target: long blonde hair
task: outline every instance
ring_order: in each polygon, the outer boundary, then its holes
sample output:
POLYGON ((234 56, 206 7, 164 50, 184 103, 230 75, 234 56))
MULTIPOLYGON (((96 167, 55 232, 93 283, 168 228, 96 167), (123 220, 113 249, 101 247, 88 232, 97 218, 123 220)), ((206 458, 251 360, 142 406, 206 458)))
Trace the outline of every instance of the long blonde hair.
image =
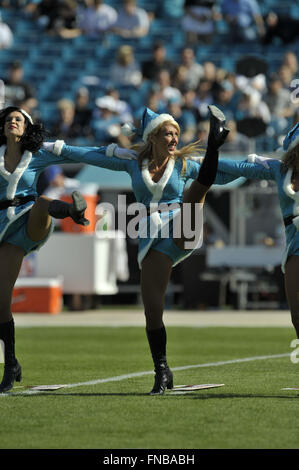
MULTIPOLYGON (((202 149, 200 146, 200 141, 198 140, 194 142, 183 147, 179 149, 176 149, 174 157, 170 158, 178 159, 178 158, 182 160, 182 166, 181 175, 184 175, 186 172, 186 157, 194 156, 198 156, 198 155, 202 149)), ((138 158, 139 168, 141 169, 143 165, 144 160, 147 159, 150 161, 152 160, 152 144, 149 137, 146 142, 137 143, 130 148, 136 151, 138 155, 137 160, 138 158)), ((171 121, 164 121, 152 131, 149 135, 156 136, 161 129, 165 124, 170 124, 174 126, 177 130, 180 136, 180 128, 178 124, 171 121)))

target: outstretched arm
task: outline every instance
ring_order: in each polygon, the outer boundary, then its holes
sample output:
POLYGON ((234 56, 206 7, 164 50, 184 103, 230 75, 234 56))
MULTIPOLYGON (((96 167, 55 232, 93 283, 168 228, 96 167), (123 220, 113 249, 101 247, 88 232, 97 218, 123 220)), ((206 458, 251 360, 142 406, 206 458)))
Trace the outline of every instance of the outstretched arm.
POLYGON ((129 171, 129 163, 134 154, 132 151, 125 149, 120 149, 115 143, 107 147, 90 147, 70 146, 65 144, 64 141, 57 141, 53 143, 45 143, 43 149, 52 154, 55 160, 49 164, 58 163, 79 162, 118 171, 129 171))
POLYGON ((275 170, 279 169, 281 163, 277 160, 273 159, 261 160, 261 157, 255 156, 256 158, 252 159, 242 160, 237 160, 227 159, 221 158, 218 163, 218 170, 225 173, 229 174, 233 176, 257 179, 271 180, 275 180, 275 176, 276 172, 275 170))
MULTIPOLYGON (((221 171, 219 171, 219 162, 218 164, 218 168, 214 184, 223 185, 227 184, 239 178, 240 175, 238 176, 233 175, 229 173, 221 171)), ((204 157, 199 157, 190 161, 189 160, 189 164, 187 168, 187 176, 192 179, 197 179, 201 163, 202 158, 204 157)))

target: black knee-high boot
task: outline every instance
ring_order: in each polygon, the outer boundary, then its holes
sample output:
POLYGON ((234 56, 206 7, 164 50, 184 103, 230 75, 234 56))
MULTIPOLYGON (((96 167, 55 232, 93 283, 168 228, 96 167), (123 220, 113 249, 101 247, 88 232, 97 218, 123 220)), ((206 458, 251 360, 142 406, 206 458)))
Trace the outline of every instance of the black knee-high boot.
POLYGON ((166 356, 166 330, 163 324, 163 327, 158 329, 150 330, 146 329, 146 332, 152 356, 154 364, 155 372, 155 380, 153 388, 149 395, 162 395, 167 387, 169 389, 173 388, 173 375, 167 363, 166 356))
POLYGON ((213 183, 216 177, 218 164, 218 160, 219 154, 218 150, 224 142, 229 132, 229 130, 225 128, 225 117, 223 113, 215 106, 209 106, 210 116, 210 128, 207 148, 204 159, 201 165, 197 179, 197 181, 205 186, 210 187, 213 183))
POLYGON ((59 219, 63 219, 67 217, 71 217, 74 221, 76 223, 84 226, 89 225, 89 221, 84 217, 84 213, 87 207, 86 202, 82 195, 77 191, 72 193, 73 204, 58 200, 52 200, 49 204, 48 213, 53 217, 59 219))
POLYGON ((20 382, 22 377, 21 367, 17 360, 15 356, 15 334, 14 321, 13 319, 8 322, 0 323, 0 338, 3 342, 4 346, 4 373, 2 381, 0 385, 0 393, 6 392, 13 388, 14 381, 20 382))

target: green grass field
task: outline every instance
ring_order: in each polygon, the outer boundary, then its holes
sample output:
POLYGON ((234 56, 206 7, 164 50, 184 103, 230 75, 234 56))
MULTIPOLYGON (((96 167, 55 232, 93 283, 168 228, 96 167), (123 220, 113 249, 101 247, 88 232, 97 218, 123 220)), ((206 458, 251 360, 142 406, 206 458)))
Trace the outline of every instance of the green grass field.
POLYGON ((134 373, 150 372, 153 368, 144 329, 140 327, 109 328, 105 327, 53 327, 17 328, 17 355, 23 367, 23 382, 15 386, 11 394, 0 395, 0 449, 299 449, 298 431, 299 391, 281 391, 283 387, 299 387, 298 364, 293 364, 288 357, 253 359, 259 356, 272 356, 291 352, 290 344, 295 335, 291 328, 206 328, 168 327, 168 360, 171 368, 182 367, 174 372, 175 384, 194 384, 225 383, 223 387, 177 395, 169 391, 163 396, 148 396, 153 383, 153 373, 134 375, 134 373), (29 387, 47 384, 74 384, 56 391, 28 394, 29 387), (77 384, 98 379, 108 379, 101 383, 80 386, 77 384), (251 361, 215 364, 249 357, 251 361), (200 365, 204 366, 184 369, 188 365, 200 365))

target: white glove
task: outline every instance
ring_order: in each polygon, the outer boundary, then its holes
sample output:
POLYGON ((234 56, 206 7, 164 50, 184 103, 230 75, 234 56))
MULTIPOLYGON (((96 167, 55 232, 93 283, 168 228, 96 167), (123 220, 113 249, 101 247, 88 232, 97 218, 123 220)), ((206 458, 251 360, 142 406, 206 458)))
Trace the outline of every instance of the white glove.
POLYGON ((255 154, 250 154, 248 157, 248 162, 252 163, 256 163, 261 164, 264 168, 268 169, 270 168, 267 162, 267 160, 274 160, 268 157, 259 156, 255 154))
POLYGON ((106 152, 106 156, 111 157, 113 156, 122 159, 137 159, 137 152, 129 149, 123 148, 118 147, 118 145, 114 143, 112 143, 107 147, 106 152))

